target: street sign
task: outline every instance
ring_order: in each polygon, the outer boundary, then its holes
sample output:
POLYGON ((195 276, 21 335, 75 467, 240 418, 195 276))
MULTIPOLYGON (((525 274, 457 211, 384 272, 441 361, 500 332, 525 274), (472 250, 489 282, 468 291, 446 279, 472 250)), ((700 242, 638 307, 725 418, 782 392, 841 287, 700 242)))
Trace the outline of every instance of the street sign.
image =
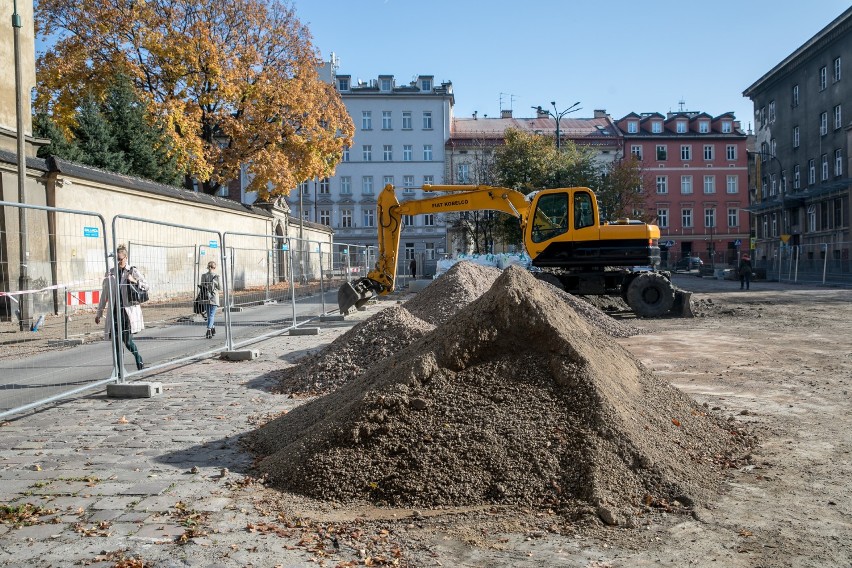
POLYGON ((211 248, 218 248, 218 241, 214 240, 210 240, 208 245, 210 249, 211 248))
POLYGON ((675 245, 675 241, 673 240, 667 240, 660 243, 660 244, 666 247, 671 247, 675 245))
POLYGON ((743 244, 742 243, 741 239, 737 239, 734 241, 734 245, 737 247, 739 247, 743 244))
POLYGON ((99 237, 99 227, 83 227, 83 236, 90 238, 95 238, 99 237))

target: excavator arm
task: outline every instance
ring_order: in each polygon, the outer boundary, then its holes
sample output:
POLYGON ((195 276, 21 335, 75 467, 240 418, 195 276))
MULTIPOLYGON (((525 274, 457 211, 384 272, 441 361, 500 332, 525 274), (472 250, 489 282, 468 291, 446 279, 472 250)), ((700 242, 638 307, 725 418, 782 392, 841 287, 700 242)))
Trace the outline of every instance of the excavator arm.
POLYGON ((397 265, 402 218, 406 215, 437 214, 462 211, 489 210, 500 211, 519 218, 523 228, 527 220, 529 204, 524 194, 510 189, 490 186, 450 185, 423 185, 425 191, 445 192, 450 194, 399 203, 393 185, 387 185, 380 194, 377 203, 378 237, 379 250, 375 268, 365 277, 343 285, 338 292, 338 305, 341 313, 346 314, 353 307, 360 307, 376 296, 388 294, 393 291, 397 273, 397 265))

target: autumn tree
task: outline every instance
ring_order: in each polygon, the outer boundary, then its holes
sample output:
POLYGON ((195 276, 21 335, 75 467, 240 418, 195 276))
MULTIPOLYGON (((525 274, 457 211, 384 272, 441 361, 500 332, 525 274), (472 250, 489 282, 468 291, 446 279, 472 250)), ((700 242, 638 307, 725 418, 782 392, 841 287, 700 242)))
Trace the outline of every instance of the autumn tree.
POLYGON ((649 222, 653 221, 657 212, 647 211, 647 198, 653 183, 650 174, 643 169, 640 161, 633 155, 613 162, 605 166, 600 182, 600 186, 596 189, 597 199, 604 219, 612 221, 619 218, 631 218, 649 222))
POLYGON ((312 45, 309 32, 296 17, 291 6, 279 0, 39 0, 35 19, 39 35, 58 37, 52 48, 38 59, 37 111, 49 115, 67 135, 75 124, 77 109, 87 96, 103 101, 112 77, 126 74, 150 115, 150 123, 162 125, 170 140, 169 151, 188 178, 197 180, 205 192, 213 193, 246 168, 250 180, 249 190, 257 191, 261 198, 288 192, 305 178, 331 176, 345 146, 350 144, 354 128, 337 91, 318 76, 319 58, 312 45))

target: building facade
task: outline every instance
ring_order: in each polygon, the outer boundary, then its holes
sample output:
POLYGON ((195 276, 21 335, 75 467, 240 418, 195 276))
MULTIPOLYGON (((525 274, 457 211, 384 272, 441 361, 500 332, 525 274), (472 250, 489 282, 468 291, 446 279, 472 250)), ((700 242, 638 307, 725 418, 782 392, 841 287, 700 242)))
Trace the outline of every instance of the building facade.
MULTIPOLYGON (((335 84, 356 127, 352 147, 346 150, 333 177, 306 181, 287 198, 294 216, 333 227, 336 242, 370 246, 377 246, 376 204, 378 195, 388 183, 396 186, 400 201, 424 198, 423 184, 444 184, 444 146, 449 137, 454 100, 451 82, 436 84, 433 76, 421 75, 409 84, 397 85, 393 75, 381 75, 374 80, 353 82, 351 75, 335 75, 335 84)), ((405 218, 400 245, 400 263, 407 267, 410 260, 417 258, 421 272, 428 274, 429 267, 446 249, 446 231, 441 216, 421 215, 405 218)))
POLYGON ((756 258, 771 263, 790 253, 790 247, 801 250, 802 258, 813 260, 821 259, 848 260, 850 247, 849 134, 852 112, 852 72, 849 67, 852 57, 852 9, 851 7, 745 90, 743 94, 753 101, 755 113, 755 140, 753 194, 750 209, 753 217, 756 258))
POLYGON ((623 134, 624 151, 640 160, 647 179, 649 193, 647 205, 651 212, 656 212, 656 223, 661 229, 661 248, 664 264, 671 263, 688 256, 700 256, 709 266, 735 264, 739 253, 747 250, 749 245, 748 190, 747 134, 742 131, 733 114, 727 113, 714 117, 704 112, 680 111, 665 115, 658 113, 630 113, 615 123, 623 134))

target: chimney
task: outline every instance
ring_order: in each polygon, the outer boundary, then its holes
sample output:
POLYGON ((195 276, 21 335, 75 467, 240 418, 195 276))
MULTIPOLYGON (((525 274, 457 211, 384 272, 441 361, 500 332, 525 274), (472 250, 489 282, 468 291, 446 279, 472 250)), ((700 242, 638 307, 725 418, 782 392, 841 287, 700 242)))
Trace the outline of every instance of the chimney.
POLYGON ((538 106, 536 110, 537 114, 536 118, 547 118, 549 115, 548 110, 538 106))
POLYGON ((606 118, 609 116, 608 115, 605 109, 597 109, 595 110, 594 111, 594 118, 606 118))
POLYGON ((510 109, 505 109, 501 110, 501 118, 505 119, 508 118, 512 118, 512 110, 510 109))

